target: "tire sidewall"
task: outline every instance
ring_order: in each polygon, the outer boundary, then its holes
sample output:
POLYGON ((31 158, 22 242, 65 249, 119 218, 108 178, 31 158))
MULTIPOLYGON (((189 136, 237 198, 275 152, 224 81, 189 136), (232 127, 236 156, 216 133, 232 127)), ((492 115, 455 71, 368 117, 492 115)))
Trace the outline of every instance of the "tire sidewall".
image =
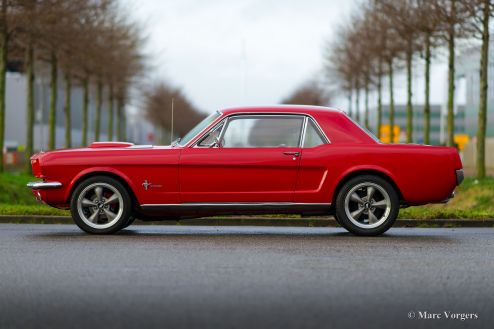
POLYGON ((124 228, 128 223, 132 213, 132 202, 128 191, 120 182, 113 178, 106 176, 94 176, 83 181, 75 188, 71 197, 70 208, 72 217, 76 225, 84 231, 93 234, 112 234, 124 228), (123 209, 122 214, 118 221, 113 225, 104 229, 97 229, 86 224, 80 216, 77 207, 77 200, 81 192, 88 186, 95 183, 105 183, 111 185, 119 191, 123 200, 123 209))
POLYGON ((399 197, 394 187, 387 181, 381 177, 370 175, 363 175, 351 179, 346 183, 343 186, 339 192, 336 201, 336 215, 341 223, 341 225, 353 234, 364 236, 374 236, 382 234, 388 230, 395 222, 399 212, 399 197), (379 185, 388 193, 391 204, 391 209, 387 219, 379 226, 367 229, 356 226, 348 217, 345 211, 345 198, 349 191, 355 186, 361 183, 365 183, 365 181, 379 185))

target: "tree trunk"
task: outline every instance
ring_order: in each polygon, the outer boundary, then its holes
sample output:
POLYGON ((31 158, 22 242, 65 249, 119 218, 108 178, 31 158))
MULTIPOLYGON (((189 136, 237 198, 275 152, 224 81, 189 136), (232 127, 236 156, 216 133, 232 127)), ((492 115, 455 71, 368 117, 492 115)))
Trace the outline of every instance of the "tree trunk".
POLYGON ((394 75, 393 68, 393 61, 392 59, 388 61, 389 69, 389 91, 390 97, 389 112, 389 116, 390 130, 389 135, 390 139, 390 143, 394 143, 395 136, 394 135, 394 92, 393 73, 394 75))
POLYGON ((379 61, 378 68, 378 77, 377 86, 378 98, 377 111, 377 115, 376 132, 378 139, 381 139, 381 135, 382 115, 382 74, 383 76, 382 67, 382 63, 383 62, 379 61))
POLYGON ((359 83, 357 83, 356 88, 356 106, 355 113, 354 117, 357 122, 361 121, 360 120, 360 87, 359 83))
POLYGON ((88 140, 88 122, 89 100, 89 77, 86 76, 83 81, 83 98, 82 119, 82 134, 81 145, 83 146, 87 146, 88 140))
MULTIPOLYGON (((6 102, 5 104, 6 92, 6 77, 7 65, 8 43, 8 33, 6 24, 6 20, 4 19, 1 27, 0 34, 0 172, 4 172, 4 154, 5 124, 6 102)), ((7 14, 7 0, 2 0, 1 15, 5 18, 7 14)))
POLYGON ((97 83, 96 107, 96 110, 94 124, 94 128, 95 140, 96 142, 100 140, 100 131, 101 115, 102 101, 103 85, 101 81, 101 79, 99 79, 97 83))
POLYGON ((365 108, 364 121, 364 125, 366 129, 370 130, 369 123, 369 80, 370 79, 366 78, 365 87, 365 108))
POLYGON ((412 95, 413 97, 412 90, 412 48, 411 41, 408 42, 408 47, 406 55, 407 79, 407 102, 406 111, 407 115, 406 128, 407 143, 413 143, 413 116, 412 95))
POLYGON ((26 122, 26 136, 25 159, 25 171, 29 174, 31 171, 30 158, 33 152, 34 109, 34 84, 35 80, 34 71, 34 47, 32 41, 29 41, 27 48, 26 61, 27 97, 26 122))
POLYGON ((65 136, 65 148, 71 148, 71 83, 72 85, 70 72, 68 69, 65 75, 65 86, 64 99, 65 97, 64 106, 64 116, 65 136))
POLYGON ((51 71, 50 94, 51 92, 50 98, 49 121, 49 143, 48 147, 52 150, 56 148, 56 115, 58 92, 58 60, 55 52, 52 52, 51 57, 51 71))
MULTIPOLYGON (((448 38, 448 49, 449 53, 448 64, 448 93, 447 116, 447 137, 446 142, 448 146, 454 146, 454 132, 455 128, 454 123, 454 107, 455 85, 455 26, 452 24, 449 29, 448 38)), ((456 9, 455 0, 453 0, 452 3, 452 9, 451 9, 453 18, 456 14, 456 9)))
POLYGON ((429 32, 425 39, 425 92, 424 105, 424 144, 430 145, 430 75, 431 53, 431 36, 429 32))
POLYGON ((489 31, 490 5, 490 0, 484 0, 483 17, 483 27, 480 66, 480 99, 478 119, 477 142, 477 157, 476 162, 477 178, 481 179, 486 176, 485 159, 485 147, 486 131, 487 109, 488 76, 489 45, 489 40, 490 36, 489 31))
POLYGON ((121 112, 122 118, 122 141, 127 141, 127 118, 125 108, 125 102, 123 99, 122 104, 122 110, 121 108, 122 114, 121 112))
POLYGON ((353 89, 350 89, 348 95, 348 114, 351 118, 352 116, 352 105, 353 105, 352 103, 353 89))
POLYGON ((122 141, 122 118, 123 120, 122 114, 122 110, 123 104, 122 106, 123 101, 122 100, 122 96, 118 92, 117 100, 116 115, 117 113, 116 132, 117 140, 122 141))
POLYGON ((108 135, 108 140, 111 141, 113 140, 113 123, 114 119, 113 102, 114 98, 113 89, 113 85, 110 85, 109 89, 108 100, 108 127, 107 131, 108 135))

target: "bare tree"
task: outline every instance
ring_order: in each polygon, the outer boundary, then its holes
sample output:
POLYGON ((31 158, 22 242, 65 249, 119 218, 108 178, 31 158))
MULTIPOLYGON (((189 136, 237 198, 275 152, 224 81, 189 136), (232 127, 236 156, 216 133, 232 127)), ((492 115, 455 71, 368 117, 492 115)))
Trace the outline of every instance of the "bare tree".
POLYGON ((330 101, 330 95, 329 91, 325 90, 318 81, 312 80, 302 84, 298 87, 287 97, 280 103, 287 104, 313 105, 320 106, 326 106, 330 101))
MULTIPOLYGON (((144 106, 146 117, 158 127, 169 132, 172 125, 171 117, 172 107, 172 99, 174 104, 174 134, 179 135, 183 135, 204 118, 205 116, 196 109, 187 98, 180 89, 171 86, 163 82, 161 82, 153 86, 148 87, 144 92, 144 106)), ((162 142, 165 142, 166 138, 164 133, 162 133, 162 142)), ((170 137, 170 142, 172 141, 170 137)))
POLYGON ((434 2, 435 9, 432 13, 436 15, 436 19, 440 22, 438 32, 440 38, 446 43, 448 51, 448 92, 447 115, 447 131, 446 144, 449 146, 454 146, 454 132, 455 128, 454 117, 455 74, 455 60, 456 40, 459 38, 468 36, 468 33, 465 29, 465 25, 468 19, 469 14, 465 9, 462 3, 457 0, 438 0, 434 2))
POLYGON ((3 172, 4 168, 4 154, 5 122, 6 104, 5 100, 6 94, 6 76, 8 60, 9 45, 16 26, 15 22, 18 18, 15 12, 13 13, 11 0, 1 0, 0 17, 0 172, 3 172))
POLYGON ((424 123, 423 134, 424 144, 430 144, 430 119, 431 115, 430 104, 430 71, 432 54, 432 50, 440 45, 438 41, 438 34, 441 26, 440 15, 434 12, 439 9, 438 8, 437 0, 415 0, 415 5, 414 14, 416 18, 416 23, 415 27, 419 35, 419 39, 423 44, 422 50, 424 62, 424 79, 425 83, 424 92, 423 125, 424 123))
POLYGON ((406 142, 409 143, 413 142, 413 120, 412 89, 412 72, 413 56, 419 48, 417 26, 420 22, 417 18, 416 12, 418 11, 417 3, 413 0, 379 0, 380 4, 380 8, 390 21, 389 27, 395 31, 399 38, 396 42, 399 48, 401 48, 405 58, 405 62, 407 81, 407 98, 406 111, 407 115, 406 126, 406 142))
POLYGON ((489 28, 490 18, 493 14, 494 4, 492 0, 459 0, 462 6, 469 15, 469 19, 466 24, 466 29, 472 32, 473 36, 481 40, 480 63, 480 68, 479 72, 480 76, 480 87, 478 121, 477 138, 477 157, 476 162, 477 178, 484 178, 486 175, 485 160, 485 145, 486 133, 487 111, 488 75, 489 47, 490 33, 489 28))

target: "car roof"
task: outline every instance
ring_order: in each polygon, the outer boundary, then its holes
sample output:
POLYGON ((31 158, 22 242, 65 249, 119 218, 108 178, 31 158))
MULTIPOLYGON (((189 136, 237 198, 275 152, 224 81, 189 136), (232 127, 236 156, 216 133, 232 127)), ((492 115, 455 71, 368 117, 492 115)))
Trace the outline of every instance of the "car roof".
POLYGON ((220 110, 221 113, 228 115, 238 113, 263 113, 267 112, 280 113, 293 113, 313 115, 317 114, 338 113, 344 113, 341 110, 334 108, 320 106, 302 105, 272 105, 268 106, 255 106, 235 107, 231 107, 220 110))

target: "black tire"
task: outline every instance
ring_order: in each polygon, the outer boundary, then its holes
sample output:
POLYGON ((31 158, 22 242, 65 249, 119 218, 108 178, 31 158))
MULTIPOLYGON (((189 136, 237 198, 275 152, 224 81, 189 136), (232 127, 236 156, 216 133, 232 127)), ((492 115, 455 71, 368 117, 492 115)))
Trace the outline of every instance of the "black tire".
POLYGON ((96 234, 112 234, 119 231, 129 223, 132 213, 132 200, 126 188, 117 180, 107 176, 95 176, 83 181, 77 186, 72 194, 70 206, 72 217, 77 226, 87 233, 96 234), (117 205, 111 204, 100 206, 107 209, 97 210, 98 213, 94 222, 90 220, 90 215, 94 215, 94 209, 101 209, 96 205, 84 207, 80 200, 89 199, 85 196, 91 195, 91 191, 97 191, 101 187, 99 194, 101 198, 97 198, 95 193, 93 199, 89 201, 95 202, 104 203, 106 195, 111 197, 114 194, 118 196, 117 205), (118 214, 110 213, 115 216, 111 221, 102 211, 111 211, 114 206, 118 214), (104 220, 108 221, 105 224, 104 220))
POLYGON ((133 215, 129 217, 128 221, 123 228, 126 228, 133 224, 136 219, 137 218, 133 215))
POLYGON ((375 236, 380 235, 387 231, 395 222, 399 212, 399 199, 398 194, 394 187, 387 181, 381 177, 370 175, 362 175, 351 179, 345 183, 339 192, 336 201, 336 216, 341 225, 350 232, 356 235, 363 236, 375 236), (372 197, 367 201, 369 195, 372 197))
POLYGON ((341 220, 339 219, 337 214, 335 213, 334 217, 335 217, 336 222, 343 228, 347 229, 348 230, 343 224, 341 220))

